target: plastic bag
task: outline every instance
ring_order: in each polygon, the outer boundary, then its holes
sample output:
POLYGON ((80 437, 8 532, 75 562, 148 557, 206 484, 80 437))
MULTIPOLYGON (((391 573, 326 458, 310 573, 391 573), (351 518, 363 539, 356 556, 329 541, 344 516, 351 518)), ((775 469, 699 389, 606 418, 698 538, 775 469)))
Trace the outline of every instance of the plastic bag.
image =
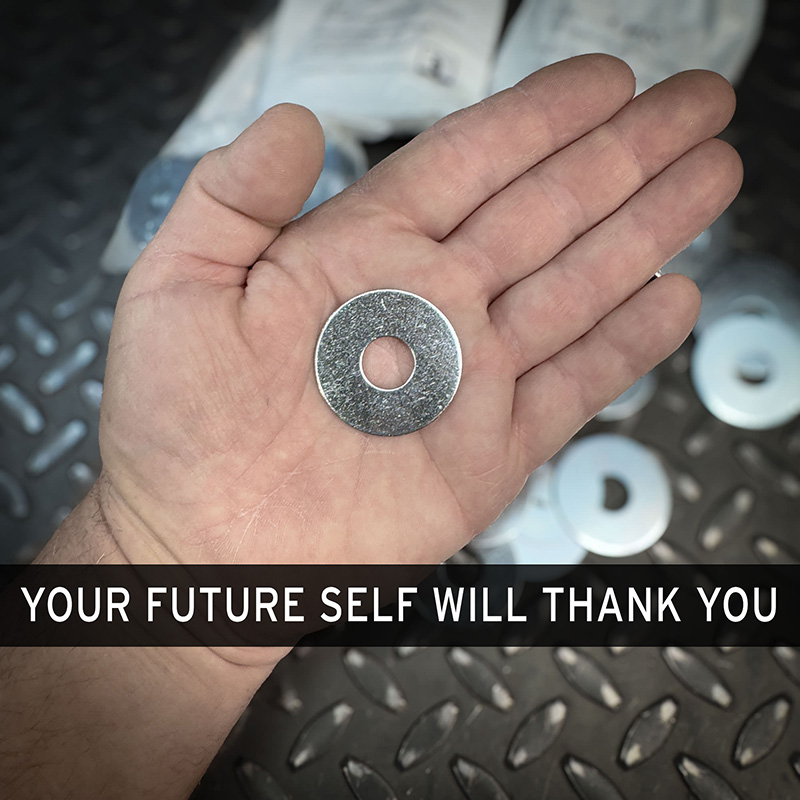
POLYGON ((589 0, 523 0, 509 26, 500 48, 492 84, 493 93, 507 88, 534 71, 557 61, 576 55, 597 52, 609 53, 629 62, 637 78, 637 91, 641 91, 677 72, 693 68, 716 70, 733 83, 738 80, 759 38, 764 12, 764 0, 589 0))
POLYGON ((287 100, 305 105, 317 114, 340 122, 364 140, 378 140, 394 134, 416 134, 448 113, 479 101, 487 94, 493 66, 493 56, 505 9, 505 0, 384 0, 370 4, 359 0, 317 0, 313 4, 299 0, 288 0, 283 3, 276 16, 274 45, 262 91, 263 105, 287 100))
POLYGON ((397 133, 415 133, 453 110, 480 100, 488 91, 493 55, 506 0, 383 0, 373 5, 349 0, 321 0, 312 4, 299 0, 286 0, 275 14, 245 35, 219 74, 158 155, 138 176, 100 263, 107 272, 126 272, 161 225, 195 163, 209 150, 228 144, 266 109, 283 101, 304 104, 318 116, 326 135, 324 170, 303 212, 334 196, 360 177, 367 170, 367 158, 359 139, 380 138, 397 133))
POLYGON ((159 228, 194 165, 208 151, 227 144, 256 119, 263 110, 259 93, 272 34, 272 20, 271 16, 255 28, 244 33, 219 73, 211 82, 199 103, 184 120, 153 161, 147 164, 135 181, 112 236, 101 258, 101 266, 106 272, 123 273, 128 271, 137 257, 159 228))

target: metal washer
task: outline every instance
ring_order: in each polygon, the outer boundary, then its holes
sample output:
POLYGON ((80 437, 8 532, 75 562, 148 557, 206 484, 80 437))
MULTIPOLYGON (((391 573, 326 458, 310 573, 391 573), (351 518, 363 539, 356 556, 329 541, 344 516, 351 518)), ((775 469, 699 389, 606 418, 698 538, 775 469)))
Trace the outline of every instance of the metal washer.
POLYGON ((347 424, 366 433, 382 436, 399 436, 419 430, 434 421, 450 403, 459 385, 462 368, 461 349, 455 330, 442 312, 427 300, 408 292, 384 288, 365 293, 348 301, 334 312, 323 327, 317 344, 315 362, 318 386, 328 405, 347 424), (363 372, 362 357, 367 345, 381 337, 394 337, 404 342, 412 351, 415 362, 411 376, 402 386, 392 389, 382 389, 369 382, 363 372))

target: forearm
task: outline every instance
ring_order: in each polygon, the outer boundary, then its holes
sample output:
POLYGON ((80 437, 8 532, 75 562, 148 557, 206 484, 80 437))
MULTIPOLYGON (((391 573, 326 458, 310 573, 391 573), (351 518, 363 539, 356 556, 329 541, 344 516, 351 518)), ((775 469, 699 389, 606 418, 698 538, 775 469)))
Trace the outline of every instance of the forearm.
MULTIPOLYGON (((124 798, 132 797, 187 798, 248 702, 284 651, 261 651, 254 665, 240 665, 207 648, 19 648, 0 651, 0 795, 17 798, 124 798)), ((97 486, 65 522, 37 560, 43 563, 119 563, 125 557, 108 529, 99 495, 103 487, 97 486)))
POLYGON ((16 798, 122 798, 157 797, 166 799, 187 797, 266 674, 256 668, 225 665, 209 651, 143 648, 28 648, 5 651, 0 657, 0 677, 3 687, 2 714, 4 721, 0 735, 1 795, 16 798))

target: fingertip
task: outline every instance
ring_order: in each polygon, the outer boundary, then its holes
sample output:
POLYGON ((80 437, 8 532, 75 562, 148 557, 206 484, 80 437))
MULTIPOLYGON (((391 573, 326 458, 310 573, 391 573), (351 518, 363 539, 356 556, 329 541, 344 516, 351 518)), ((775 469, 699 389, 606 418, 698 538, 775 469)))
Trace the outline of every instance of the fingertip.
POLYGON ((173 280, 178 273, 196 278, 202 273, 206 279, 217 283, 243 285, 241 268, 249 268, 272 242, 283 227, 299 213, 312 191, 322 169, 324 158, 324 139, 319 121, 307 108, 291 104, 283 104, 269 109, 227 146, 209 152, 195 166, 152 244, 165 253, 180 253, 189 257, 194 267, 182 266, 179 259, 160 259, 159 269, 150 268, 151 281, 173 280), (197 265, 215 264, 236 267, 236 270, 204 270, 197 265))
POLYGON ((714 109, 721 120, 723 128, 732 118, 736 108, 736 93, 729 81, 717 72, 700 69, 693 69, 678 73, 667 80, 680 82, 685 89, 691 90, 702 104, 714 109))
POLYGON ((199 172, 206 190, 221 201, 247 215, 276 227, 284 225, 296 215, 312 191, 322 169, 324 158, 324 137, 320 123, 310 110, 300 105, 285 103, 272 107, 266 111, 228 146, 214 152, 217 163, 207 170, 199 172))
POLYGON ((715 138, 708 141, 705 145, 710 148, 718 162, 718 168, 727 184, 727 191, 724 198, 726 208, 738 193, 742 185, 744 168, 740 154, 732 145, 720 139, 715 138))
POLYGON ((306 172, 315 172, 314 182, 322 168, 325 142, 322 126, 315 114, 306 107, 291 103, 281 103, 268 109, 227 147, 222 149, 225 158, 232 162, 236 160, 248 160, 269 157, 271 163, 278 159, 289 159, 288 169, 299 158, 304 164, 306 172), (267 144, 270 152, 265 152, 267 144))
POLYGON ((613 80, 621 87, 625 88, 630 97, 634 96, 636 85, 636 77, 630 65, 622 59, 610 54, 597 52, 572 57, 569 61, 578 62, 583 67, 604 73, 609 80, 613 80))
MULTIPOLYGON (((741 158, 735 148, 718 138, 710 138, 700 143, 674 163, 672 174, 679 178, 684 187, 691 186, 691 197, 686 198, 686 202, 675 206, 685 217, 688 207, 697 209, 700 215, 694 217, 695 224, 706 228, 730 205, 737 195, 741 187, 743 178, 743 167, 741 158)), ((690 228, 685 233, 690 234, 690 228)))
POLYGON ((281 124, 285 126, 287 132, 292 131, 298 135, 314 140, 317 145, 324 148, 324 134, 322 126, 315 114, 308 108, 298 104, 286 102, 274 106, 266 110, 259 119, 268 122, 273 122, 280 118, 281 124))
POLYGON ((636 81, 633 71, 626 62, 614 56, 603 53, 592 53, 575 56, 555 63, 528 76, 516 85, 524 89, 528 81, 542 81, 545 77, 568 92, 578 87, 583 88, 588 84, 597 88, 591 95, 596 100, 602 97, 611 98, 617 108, 628 102, 635 94, 636 81))
POLYGON ((695 324, 701 308, 702 296, 700 290, 695 282, 687 276, 681 274, 677 274, 672 277, 679 279, 675 282, 679 288, 687 316, 695 324))
POLYGON ((729 101, 735 101, 735 91, 731 83, 721 74, 712 70, 696 68, 687 70, 678 73, 676 74, 684 79, 692 81, 708 86, 710 90, 721 94, 728 98, 729 101))
POLYGON ((654 290, 661 293, 666 306, 672 309, 673 313, 669 317, 669 326, 670 330, 665 332, 666 337, 671 338, 675 348, 688 336, 695 324, 699 315, 701 307, 701 293, 695 282, 685 275, 677 273, 664 274, 651 284, 654 290))

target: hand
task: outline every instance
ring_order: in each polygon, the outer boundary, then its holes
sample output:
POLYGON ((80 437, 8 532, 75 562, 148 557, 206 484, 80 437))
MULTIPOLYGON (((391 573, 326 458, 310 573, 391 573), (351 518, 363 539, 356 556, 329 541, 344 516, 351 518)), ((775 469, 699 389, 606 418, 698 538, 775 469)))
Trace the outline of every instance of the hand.
MULTIPOLYGON (((348 191, 293 222, 320 173, 324 148, 319 124, 307 110, 286 104, 272 109, 228 147, 208 154, 192 173, 167 221, 133 268, 120 295, 110 347, 101 420, 102 510, 124 555, 131 561, 232 562, 439 562, 487 526, 519 490, 528 474, 556 451, 593 415, 682 343, 697 317, 700 297, 690 280, 674 274, 646 284, 659 267, 703 230, 735 196, 742 175, 737 154, 714 136, 730 121, 734 92, 720 76, 699 72, 680 74, 632 100, 634 78, 625 64, 608 56, 585 56, 540 71, 509 90, 443 120, 374 169, 348 191), (357 294, 376 288, 398 288, 419 294, 443 310, 461 338, 463 379, 451 406, 431 426, 400 438, 373 437, 350 428, 330 411, 315 385, 314 350, 319 331, 333 310, 357 294)), ((390 379, 398 364, 387 348, 374 354, 372 370, 390 379)))
MULTIPOLYGON (((590 55, 544 69, 510 90, 436 124, 341 195, 293 223, 321 168, 323 145, 319 126, 309 111, 293 106, 274 107, 230 146, 205 157, 192 174, 171 213, 126 280, 116 311, 101 412, 102 475, 90 497, 73 512, 39 557, 44 562, 128 560, 134 562, 439 562, 487 525, 519 489, 528 473, 557 450, 586 420, 674 349, 688 333, 699 309, 696 288, 680 275, 646 283, 656 270, 716 217, 739 189, 741 166, 732 148, 713 139, 733 113, 733 93, 723 78, 707 73, 683 73, 633 100, 633 77, 622 61, 590 55), (317 391, 313 362, 316 339, 328 315, 344 301, 375 287, 406 289, 429 299, 446 314, 461 337, 464 375, 455 399, 438 420, 417 433, 397 438, 368 437, 338 420, 317 391)), ((34 648, 0 652, 5 726, 0 737, 0 790, 18 797, 186 797, 246 704, 286 649, 231 655, 213 648, 34 648)), ((367 367, 379 383, 397 378, 397 356, 387 347, 367 367)))

